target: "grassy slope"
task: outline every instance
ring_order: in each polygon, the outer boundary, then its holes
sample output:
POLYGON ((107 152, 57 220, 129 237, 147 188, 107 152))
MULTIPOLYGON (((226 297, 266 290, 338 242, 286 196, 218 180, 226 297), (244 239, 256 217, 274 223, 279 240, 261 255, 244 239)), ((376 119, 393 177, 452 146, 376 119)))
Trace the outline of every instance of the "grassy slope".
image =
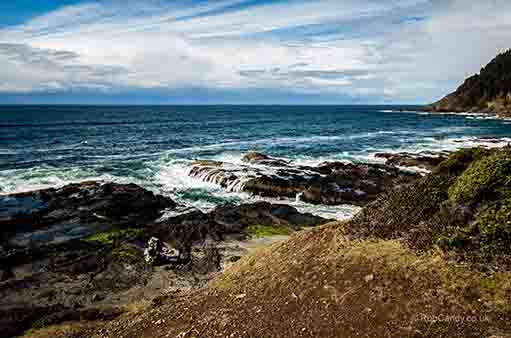
POLYGON ((503 203, 509 191, 509 149, 498 154, 476 150, 455 154, 439 167, 435 173, 413 187, 383 197, 350 222, 331 224, 293 235, 289 240, 255 252, 232 265, 205 289, 174 298, 151 310, 126 315, 110 325, 106 325, 101 333, 84 331, 72 337, 197 337, 479 337, 511 337, 511 271, 498 259, 509 248, 507 203, 503 203), (489 270, 473 264, 463 258, 465 254, 474 255, 491 263, 493 268, 489 270), (461 246, 440 245, 444 240, 448 244, 459 239, 461 246), (486 228, 494 231, 485 237, 486 228))
POLYGON ((511 273, 507 271, 487 276, 482 273, 448 264, 447 257, 436 251, 420 257, 396 241, 348 241, 340 234, 339 225, 334 224, 291 236, 290 240, 256 252, 232 266, 206 289, 184 297, 174 299, 166 304, 141 314, 129 315, 93 337, 294 337, 478 337, 503 336, 511 330, 509 319, 510 308, 511 273), (429 322, 425 316, 462 316, 468 319, 464 322, 429 322), (475 316, 480 316, 482 321, 469 321, 475 316))

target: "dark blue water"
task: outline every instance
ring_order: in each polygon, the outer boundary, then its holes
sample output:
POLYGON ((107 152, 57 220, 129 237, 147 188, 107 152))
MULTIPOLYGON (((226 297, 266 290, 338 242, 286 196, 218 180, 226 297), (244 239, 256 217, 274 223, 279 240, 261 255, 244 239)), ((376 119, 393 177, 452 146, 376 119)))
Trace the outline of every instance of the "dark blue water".
MULTIPOLYGON (((192 159, 206 158, 239 161, 243 153, 253 150, 310 163, 331 159, 372 160, 374 153, 384 151, 405 151, 448 150, 474 144, 474 137, 511 137, 511 122, 452 115, 425 115, 409 112, 389 112, 390 107, 376 106, 0 106, 0 194, 60 185, 70 182, 96 178, 126 182, 134 182, 163 193, 181 194, 181 198, 187 198, 187 191, 200 188, 186 178, 186 171, 192 159)), ((209 202, 214 201, 213 191, 208 191, 209 202)))

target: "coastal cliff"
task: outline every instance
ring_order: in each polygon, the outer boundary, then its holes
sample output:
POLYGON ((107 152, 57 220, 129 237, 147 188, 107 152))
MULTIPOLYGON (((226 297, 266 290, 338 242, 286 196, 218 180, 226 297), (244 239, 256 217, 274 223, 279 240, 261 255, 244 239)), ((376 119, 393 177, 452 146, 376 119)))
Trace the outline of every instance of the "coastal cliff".
POLYGON ((511 116, 511 50, 496 56, 486 67, 482 68, 480 73, 468 78, 457 90, 438 101, 426 107, 426 111, 437 112, 465 112, 494 115, 502 117, 511 116))

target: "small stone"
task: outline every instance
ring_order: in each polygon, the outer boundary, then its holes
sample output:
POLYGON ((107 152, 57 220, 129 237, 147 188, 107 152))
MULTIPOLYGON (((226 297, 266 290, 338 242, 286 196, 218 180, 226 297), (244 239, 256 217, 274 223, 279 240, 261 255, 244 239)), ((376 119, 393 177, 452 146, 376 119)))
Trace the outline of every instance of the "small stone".
POLYGON ((364 277, 365 282, 369 282, 373 280, 374 280, 374 275, 372 274, 370 274, 364 277))
POLYGON ((242 294, 240 294, 235 297, 237 299, 242 299, 246 297, 246 294, 244 293, 242 294))
POLYGON ((92 301, 95 302, 97 302, 103 300, 103 297, 98 294, 94 294, 92 297, 92 301))

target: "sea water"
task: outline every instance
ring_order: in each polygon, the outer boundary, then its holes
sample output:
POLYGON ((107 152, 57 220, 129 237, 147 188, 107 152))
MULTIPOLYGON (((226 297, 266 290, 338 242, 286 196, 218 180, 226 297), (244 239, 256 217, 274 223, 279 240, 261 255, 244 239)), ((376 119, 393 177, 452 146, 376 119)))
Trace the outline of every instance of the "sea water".
MULTIPOLYGON (((482 138, 498 138, 499 142, 488 145, 499 146, 511 141, 511 122, 478 116, 447 114, 426 114, 418 112, 418 107, 359 106, 228 106, 0 106, 0 195, 62 185, 87 180, 99 180, 138 184, 155 192, 170 196, 183 205, 183 209, 196 208, 206 211, 226 202, 241 203, 262 199, 242 193, 226 191, 220 187, 187 176, 193 160, 200 159, 224 160, 238 166, 244 153, 250 151, 259 151, 272 156, 293 160, 297 163, 313 165, 326 161, 341 160, 369 162, 379 161, 374 155, 379 152, 435 152, 479 145, 482 138)), ((269 201, 291 204, 301 210, 339 219, 349 217, 358 209, 351 206, 330 207, 309 205, 297 199, 269 201)))

